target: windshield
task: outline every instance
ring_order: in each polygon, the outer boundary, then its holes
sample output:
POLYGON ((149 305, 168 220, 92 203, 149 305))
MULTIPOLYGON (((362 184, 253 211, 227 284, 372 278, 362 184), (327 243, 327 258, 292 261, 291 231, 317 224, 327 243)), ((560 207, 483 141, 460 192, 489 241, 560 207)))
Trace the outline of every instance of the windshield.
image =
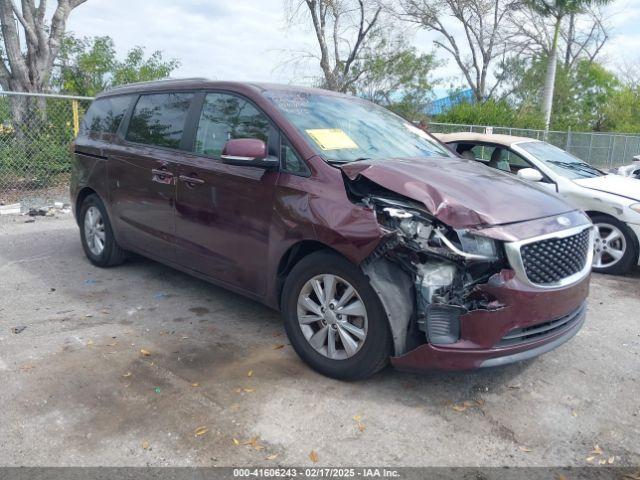
POLYGON ((268 91, 264 94, 308 140, 317 152, 330 162, 343 163, 366 159, 396 158, 405 157, 452 157, 452 153, 426 133, 400 117, 381 107, 361 99, 304 92, 278 91, 268 91))
POLYGON ((518 146, 544 163, 558 174, 570 179, 590 178, 604 175, 603 172, 561 149, 545 142, 537 141, 519 143, 518 146))

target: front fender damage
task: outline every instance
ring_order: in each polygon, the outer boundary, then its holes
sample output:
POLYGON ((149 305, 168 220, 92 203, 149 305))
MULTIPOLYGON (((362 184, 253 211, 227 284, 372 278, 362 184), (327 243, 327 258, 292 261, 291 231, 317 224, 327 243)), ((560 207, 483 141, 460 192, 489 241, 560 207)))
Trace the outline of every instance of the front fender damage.
POLYGON ((468 230, 456 230, 449 227, 416 202, 393 193, 363 178, 351 180, 345 177, 345 184, 351 200, 372 209, 384 234, 380 244, 360 266, 379 297, 386 314, 393 339, 395 357, 401 356, 425 343, 440 344, 451 344, 459 341, 464 317, 474 312, 492 313, 506 308, 505 303, 497 298, 494 290, 485 287, 491 282, 494 287, 502 271, 509 271, 500 242, 476 236, 468 230))

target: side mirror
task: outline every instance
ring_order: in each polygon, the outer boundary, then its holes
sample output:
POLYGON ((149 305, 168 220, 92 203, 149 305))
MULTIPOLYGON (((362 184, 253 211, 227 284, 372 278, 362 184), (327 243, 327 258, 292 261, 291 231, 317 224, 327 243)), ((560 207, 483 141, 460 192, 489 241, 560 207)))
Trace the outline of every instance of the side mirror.
POLYGON ((517 172, 517 176, 522 179, 533 182, 539 182, 543 180, 542 174, 537 170, 533 168, 522 168, 517 172))
POLYGON ((265 142, 259 139, 243 138, 238 139, 232 139, 227 141, 224 146, 221 156, 223 163, 232 165, 243 166, 248 166, 262 168, 270 168, 275 167, 279 164, 277 158, 268 156, 265 142))

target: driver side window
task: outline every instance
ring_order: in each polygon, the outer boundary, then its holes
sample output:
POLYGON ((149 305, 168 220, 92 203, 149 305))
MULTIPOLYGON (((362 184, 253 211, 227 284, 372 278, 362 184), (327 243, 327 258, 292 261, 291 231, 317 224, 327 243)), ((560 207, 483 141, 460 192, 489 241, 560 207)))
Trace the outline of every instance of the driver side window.
POLYGON ((220 158, 224 145, 228 140, 240 138, 253 138, 263 140, 268 146, 269 142, 270 125, 267 117, 249 102, 235 95, 220 93, 210 93, 206 95, 197 130, 194 153, 220 158))

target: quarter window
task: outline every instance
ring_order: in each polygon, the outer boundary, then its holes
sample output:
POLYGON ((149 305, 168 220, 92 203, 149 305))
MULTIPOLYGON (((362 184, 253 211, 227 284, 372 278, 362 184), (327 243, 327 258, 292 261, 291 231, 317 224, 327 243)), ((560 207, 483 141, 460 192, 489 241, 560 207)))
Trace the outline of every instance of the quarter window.
POLYGON ((233 95, 218 93, 211 93, 206 95, 196 134, 195 153, 216 157, 220 157, 225 143, 230 139, 243 138, 253 138, 262 140, 268 145, 270 126, 267 117, 250 103, 242 98, 233 95))
POLYGON ((157 94, 141 95, 137 103, 130 121, 126 139, 134 142, 179 149, 190 103, 193 97, 193 93, 167 93, 165 94, 157 94))
POLYGON ((115 133, 131 102, 131 96, 117 96, 115 97, 99 98, 93 102, 87 111, 80 126, 82 133, 94 132, 105 133, 115 133))
POLYGON ((290 173, 298 175, 306 176, 310 174, 309 167, 305 163, 298 155, 292 147, 285 141, 283 141, 282 146, 282 154, 281 154, 283 162, 284 170, 290 173))

